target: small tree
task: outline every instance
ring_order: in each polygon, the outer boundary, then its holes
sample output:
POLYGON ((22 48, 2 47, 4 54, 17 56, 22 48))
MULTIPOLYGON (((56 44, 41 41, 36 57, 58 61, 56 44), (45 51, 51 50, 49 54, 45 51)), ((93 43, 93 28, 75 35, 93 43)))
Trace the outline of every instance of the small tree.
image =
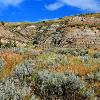
POLYGON ((0 43, 0 49, 2 45, 2 44, 1 40, 0 43))
POLYGON ((5 26, 4 25, 6 24, 2 21, 1 20, 1 25, 5 26))

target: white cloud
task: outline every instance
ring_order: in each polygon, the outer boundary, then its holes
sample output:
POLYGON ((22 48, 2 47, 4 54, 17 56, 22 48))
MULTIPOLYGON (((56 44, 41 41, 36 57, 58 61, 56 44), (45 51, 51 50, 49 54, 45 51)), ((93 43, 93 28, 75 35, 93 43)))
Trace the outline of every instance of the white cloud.
POLYGON ((67 5, 79 8, 83 10, 87 10, 100 12, 100 1, 98 0, 56 0, 58 1, 52 4, 47 5, 46 7, 47 9, 53 11, 51 10, 56 10, 62 7, 67 5))
POLYGON ((0 0, 0 6, 3 7, 12 6, 16 6, 20 4, 23 0, 0 0))
POLYGON ((64 6, 64 4, 60 2, 55 2, 55 3, 48 5, 44 6, 49 10, 53 10, 52 11, 60 8, 64 6))

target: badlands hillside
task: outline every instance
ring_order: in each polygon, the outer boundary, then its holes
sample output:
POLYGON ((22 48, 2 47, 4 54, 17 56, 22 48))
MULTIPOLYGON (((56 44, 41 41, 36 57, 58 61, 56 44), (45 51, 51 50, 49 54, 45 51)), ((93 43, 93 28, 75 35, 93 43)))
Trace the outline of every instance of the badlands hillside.
POLYGON ((1 21, 0 26, 0 100, 100 100, 100 12, 95 14, 89 14, 72 16, 56 19, 58 20, 53 20, 31 23, 27 22, 9 23, 1 21))
POLYGON ((45 21, 40 22, 36 23, 2 23, 1 21, 0 30, 0 35, 1 43, 4 44, 9 43, 13 43, 17 46, 28 46, 28 44, 41 46, 52 47, 58 46, 56 47, 81 47, 79 46, 86 47, 91 47, 98 48, 100 44, 100 13, 96 13, 98 14, 91 14, 67 17, 61 18, 57 20, 45 21))

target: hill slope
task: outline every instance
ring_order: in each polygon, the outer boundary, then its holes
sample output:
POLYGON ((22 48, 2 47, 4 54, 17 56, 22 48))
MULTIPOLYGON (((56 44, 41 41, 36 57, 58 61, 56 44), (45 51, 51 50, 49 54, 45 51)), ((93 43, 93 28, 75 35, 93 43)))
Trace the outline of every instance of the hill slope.
POLYGON ((9 42, 10 39, 10 43, 11 42, 15 41, 17 46, 24 46, 31 43, 33 45, 44 45, 47 47, 55 46, 66 47, 70 46, 73 47, 81 47, 79 46, 86 47, 94 47, 94 46, 98 48, 100 44, 100 13, 97 14, 92 14, 73 16, 61 18, 57 20, 46 21, 35 23, 5 23, 5 25, 4 26, 0 25, 0 38, 2 43, 9 42))
POLYGON ((57 20, 45 21, 34 23, 5 23, 1 22, 0 29, 0 40, 1 38, 0 45, 0 100, 100 100, 100 14, 89 14, 83 15, 73 16, 61 18, 57 20))

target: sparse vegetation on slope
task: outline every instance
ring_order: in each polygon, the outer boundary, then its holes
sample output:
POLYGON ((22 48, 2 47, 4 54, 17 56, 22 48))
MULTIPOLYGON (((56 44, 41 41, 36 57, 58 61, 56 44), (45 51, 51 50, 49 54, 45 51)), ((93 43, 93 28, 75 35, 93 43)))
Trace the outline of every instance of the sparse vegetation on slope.
POLYGON ((99 100, 100 98, 100 22, 100 14, 98 13, 96 14, 90 14, 73 16, 61 18, 57 20, 45 21, 34 23, 7 23, 1 22, 0 27, 0 100, 99 100))

